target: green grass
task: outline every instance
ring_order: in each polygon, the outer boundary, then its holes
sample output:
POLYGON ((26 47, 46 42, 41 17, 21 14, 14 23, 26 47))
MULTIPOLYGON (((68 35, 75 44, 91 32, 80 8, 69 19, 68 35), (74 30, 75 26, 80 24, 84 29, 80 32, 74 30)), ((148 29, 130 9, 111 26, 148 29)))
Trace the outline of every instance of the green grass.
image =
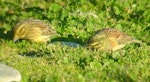
POLYGON ((150 80, 150 13, 150 0, 63 0, 29 0, 31 1, 25 0, 10 0, 12 1, 1 0, 0 3, 0 58, 0 62, 4 63, 15 68, 22 73, 22 82, 149 82, 150 80), (128 45, 124 48, 113 53, 87 50, 83 47, 72 48, 68 46, 64 46, 60 44, 56 44, 52 46, 43 44, 39 44, 31 42, 24 40, 14 43, 12 39, 11 29, 17 22, 26 18, 35 18, 40 19, 51 24, 61 36, 51 41, 70 41, 78 43, 82 45, 86 44, 88 39, 96 30, 107 27, 116 28, 130 35, 135 37, 144 42, 141 46, 134 44, 128 45))

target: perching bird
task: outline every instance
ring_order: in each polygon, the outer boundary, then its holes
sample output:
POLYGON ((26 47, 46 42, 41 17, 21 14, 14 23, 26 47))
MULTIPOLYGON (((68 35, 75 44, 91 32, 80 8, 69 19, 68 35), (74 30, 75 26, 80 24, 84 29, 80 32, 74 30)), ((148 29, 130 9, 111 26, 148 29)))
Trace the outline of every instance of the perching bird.
POLYGON ((88 41, 86 46, 89 48, 94 49, 105 51, 115 51, 122 48, 128 44, 131 43, 137 43, 141 44, 142 42, 138 40, 137 40, 134 38, 114 28, 105 28, 101 30, 99 30, 96 32, 95 33, 95 34, 90 37, 88 41))
POLYGON ((52 36, 57 35, 58 35, 57 32, 46 23, 41 20, 37 19, 33 19, 29 18, 30 19, 25 19, 19 22, 14 26, 13 31, 13 38, 14 42, 20 39, 25 39, 35 42, 44 42, 44 43, 50 40, 52 36))

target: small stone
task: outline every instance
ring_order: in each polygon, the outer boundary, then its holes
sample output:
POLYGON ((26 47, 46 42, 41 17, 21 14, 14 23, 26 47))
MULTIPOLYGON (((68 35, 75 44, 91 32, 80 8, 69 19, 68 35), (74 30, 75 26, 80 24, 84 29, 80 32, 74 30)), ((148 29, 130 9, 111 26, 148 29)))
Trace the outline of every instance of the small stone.
POLYGON ((21 76, 20 72, 13 68, 4 64, 0 63, 0 82, 20 82, 21 80, 21 76))

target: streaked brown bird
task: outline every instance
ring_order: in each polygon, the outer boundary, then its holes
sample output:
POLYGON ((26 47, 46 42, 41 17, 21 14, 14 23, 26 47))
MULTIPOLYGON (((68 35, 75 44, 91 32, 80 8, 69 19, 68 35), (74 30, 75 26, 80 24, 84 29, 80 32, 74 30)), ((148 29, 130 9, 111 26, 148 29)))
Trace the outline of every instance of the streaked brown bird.
POLYGON ((122 32, 114 28, 105 28, 101 30, 99 30, 96 32, 95 33, 95 34, 90 37, 88 41, 86 46, 89 48, 94 49, 105 51, 115 51, 122 48, 128 44, 131 43, 137 43, 141 44, 142 42, 122 32))
POLYGON ((19 22, 14 26, 13 31, 13 38, 14 42, 20 39, 25 39, 35 42, 40 42, 44 43, 50 40, 52 36, 57 35, 58 35, 56 31, 48 24, 44 22, 41 20, 37 19, 33 19, 29 18, 30 19, 25 19, 19 22))

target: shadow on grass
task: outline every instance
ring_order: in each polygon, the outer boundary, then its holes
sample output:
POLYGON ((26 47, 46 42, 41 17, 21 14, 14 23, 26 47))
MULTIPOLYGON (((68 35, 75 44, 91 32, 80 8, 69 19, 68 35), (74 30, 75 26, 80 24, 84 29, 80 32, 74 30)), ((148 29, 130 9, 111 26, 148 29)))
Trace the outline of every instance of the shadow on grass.
POLYGON ((81 40, 83 39, 79 39, 75 38, 71 35, 67 36, 69 37, 58 37, 51 40, 51 42, 59 41, 57 42, 61 41, 66 42, 72 42, 77 43, 81 45, 84 45, 86 43, 81 40))
POLYGON ((28 52, 24 52, 23 54, 20 55, 31 57, 40 57, 36 54, 38 54, 38 52, 32 51, 28 52))
POLYGON ((0 28, 0 38, 7 40, 11 40, 12 38, 12 31, 7 31, 9 32, 5 33, 6 29, 4 28, 0 28))

